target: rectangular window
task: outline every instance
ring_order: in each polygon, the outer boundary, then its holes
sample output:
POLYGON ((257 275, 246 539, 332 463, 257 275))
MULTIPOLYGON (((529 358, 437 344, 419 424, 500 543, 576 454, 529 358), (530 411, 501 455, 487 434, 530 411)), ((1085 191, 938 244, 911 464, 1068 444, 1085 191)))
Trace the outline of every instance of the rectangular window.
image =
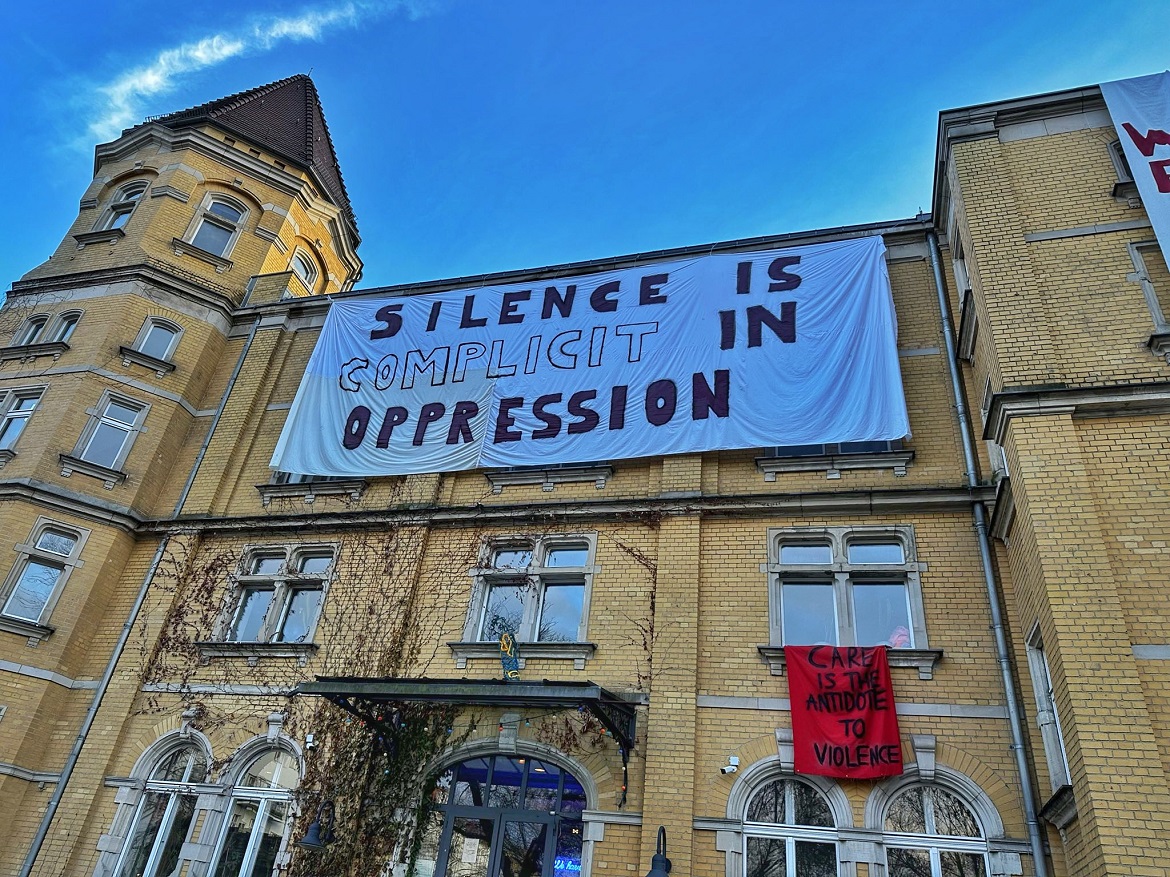
POLYGON ((1037 708, 1037 722, 1041 735, 1050 776, 1051 787, 1054 791, 1070 783, 1068 763, 1051 678, 1050 669, 1038 626, 1029 637, 1027 648, 1029 666, 1037 708))
POLYGON ((111 469, 118 469, 124 461, 133 437, 139 429, 140 421, 145 412, 145 406, 120 397, 108 396, 99 407, 100 412, 92 423, 88 437, 84 442, 78 457, 87 462, 111 469))
POLYGON ((0 405, 3 415, 0 419, 0 450, 11 450, 22 433, 29 419, 39 403, 43 390, 15 390, 6 395, 0 405))
POLYGON ((43 625, 50 614, 60 592, 73 569, 79 562, 79 555, 89 532, 59 524, 42 517, 35 525, 29 542, 17 546, 18 557, 3 587, 1 617, 36 625, 43 625))
POLYGON ((521 642, 576 643, 585 641, 594 542, 590 537, 556 536, 496 543, 488 546, 487 566, 474 571, 477 578, 477 598, 473 602, 466 639, 492 643, 508 632, 521 642))
POLYGON ((885 453, 902 450, 902 440, 896 439, 887 441, 865 441, 784 446, 776 446, 766 449, 767 456, 778 457, 809 457, 856 454, 872 454, 885 453))
POLYGON ((334 561, 334 550, 328 546, 296 549, 262 549, 253 552, 247 560, 245 573, 238 577, 238 588, 232 616, 225 635, 226 641, 239 642, 306 643, 311 642, 334 561))
POLYGON ((1128 278, 1140 282, 1155 325, 1155 330, 1160 333, 1170 332, 1170 269, 1159 245, 1154 241, 1129 244, 1131 258, 1135 267, 1135 273, 1128 278))
POLYGON ((927 647, 912 529, 908 527, 878 528, 845 528, 801 529, 772 531, 769 571, 772 614, 770 639, 773 646, 818 644, 871 646, 884 645, 896 650, 927 647))

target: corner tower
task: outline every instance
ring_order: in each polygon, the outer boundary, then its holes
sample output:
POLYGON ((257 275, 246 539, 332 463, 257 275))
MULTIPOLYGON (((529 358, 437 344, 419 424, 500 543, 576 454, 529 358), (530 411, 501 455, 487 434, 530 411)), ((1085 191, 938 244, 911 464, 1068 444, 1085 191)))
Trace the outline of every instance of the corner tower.
POLYGON ((78 215, 51 257, 15 282, 0 313, 0 526, 10 550, 0 560, 0 820, 12 829, 0 857, 0 873, 18 873, 31 850, 68 840, 38 835, 57 806, 82 742, 92 746, 103 732, 92 724, 125 638, 118 633, 134 614, 145 576, 163 556, 160 536, 173 518, 219 418, 249 334, 239 309, 285 298, 301 298, 347 290, 361 277, 358 229, 313 81, 299 75, 178 112, 148 119, 95 150, 94 178, 81 198, 78 215))

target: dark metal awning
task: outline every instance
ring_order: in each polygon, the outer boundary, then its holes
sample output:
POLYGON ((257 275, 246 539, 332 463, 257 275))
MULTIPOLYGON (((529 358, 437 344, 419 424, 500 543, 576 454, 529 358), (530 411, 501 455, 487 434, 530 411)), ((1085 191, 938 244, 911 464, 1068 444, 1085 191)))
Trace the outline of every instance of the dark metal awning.
POLYGON ((620 746, 624 763, 634 745, 636 729, 636 712, 632 702, 592 682, 530 681, 407 678, 317 677, 317 681, 301 683, 294 694, 321 696, 363 720, 378 722, 379 705, 412 702, 554 709, 583 709, 594 715, 613 736, 620 746))

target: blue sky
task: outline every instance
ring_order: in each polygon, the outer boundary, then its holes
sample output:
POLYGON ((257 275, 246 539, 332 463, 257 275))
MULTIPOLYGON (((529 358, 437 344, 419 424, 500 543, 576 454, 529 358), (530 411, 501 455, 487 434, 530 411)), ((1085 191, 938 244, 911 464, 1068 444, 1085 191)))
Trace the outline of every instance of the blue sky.
POLYGON ((167 11, 154 0, 83 2, 15 4, 0 35, 0 128, 15 172, 5 180, 14 215, 0 253, 0 290, 48 257, 66 231, 92 175, 93 145, 148 115, 174 110, 312 69, 363 235, 364 287, 543 265, 744 237, 906 217, 929 208, 938 111, 1153 72, 1170 66, 1164 2, 1029 3, 821 2, 537 2, 533 0, 323 0, 315 4, 188 2, 167 11))

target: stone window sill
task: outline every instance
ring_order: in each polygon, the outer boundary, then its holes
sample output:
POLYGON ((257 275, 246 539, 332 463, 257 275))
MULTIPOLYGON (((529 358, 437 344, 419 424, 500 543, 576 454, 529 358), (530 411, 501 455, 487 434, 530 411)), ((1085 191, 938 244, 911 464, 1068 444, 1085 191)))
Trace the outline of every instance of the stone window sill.
MULTIPOLYGON (((593 657, 597 646, 591 642, 564 643, 546 642, 516 642, 519 668, 524 668, 526 659, 541 660, 573 660, 575 670, 583 670, 587 660, 593 657)), ((468 659, 489 659, 500 661, 500 649, 497 642, 449 642, 448 646, 455 658, 457 669, 466 669, 468 659)))
MULTIPOLYGON (((920 679, 928 680, 932 679, 935 666, 943 658, 943 651, 939 649, 891 649, 887 650, 888 661, 891 668, 917 668, 920 679)), ((783 646, 758 645, 757 649, 764 661, 768 666, 773 676, 785 676, 786 664, 783 646)))
POLYGON ((61 473, 62 477, 69 477, 75 472, 91 476, 102 481, 105 489, 110 490, 127 480, 127 473, 122 471, 86 461, 68 454, 59 454, 59 460, 62 466, 61 473))
POLYGON ((1050 798, 1041 808, 1038 815, 1043 819, 1062 831, 1077 818, 1077 808, 1072 786, 1066 784, 1057 789, 1050 798))
POLYGON ((26 361, 42 356, 51 356, 55 359, 59 358, 62 354, 70 350, 70 346, 64 341, 55 341, 32 344, 0 347, 0 363, 13 360, 26 361))
POLYGON ((205 262, 214 266, 217 273, 224 273, 233 267, 233 263, 226 258, 204 250, 178 238, 173 238, 171 243, 176 255, 187 255, 205 262))
POLYGON ((1161 332, 1151 335, 1147 342, 1147 346, 1151 352, 1166 359, 1167 363, 1170 364, 1170 332, 1161 332))
POLYGON ((604 489, 608 480, 613 477, 613 467, 608 464, 595 464, 591 465, 554 467, 518 467, 507 469, 487 470, 483 473, 492 486, 492 494, 499 495, 506 486, 515 486, 539 484, 544 492, 552 492, 557 484, 584 482, 593 482, 598 490, 604 489))
POLYGON ((212 658, 246 658, 249 666, 256 666, 261 658, 296 658, 298 666, 304 666, 310 657, 320 648, 316 643, 252 642, 213 641, 202 641, 195 644, 199 650, 201 661, 208 664, 212 658))
POLYGON ((84 249, 86 245, 101 243, 108 243, 112 244, 125 237, 125 231, 121 228, 105 229, 73 234, 73 238, 77 241, 78 249, 84 249))
POLYGON ((908 466, 914 457, 914 451, 889 451, 885 452, 858 454, 840 454, 794 457, 760 457, 755 460, 757 469, 763 473, 765 482, 775 482, 777 474, 783 473, 824 471, 828 479, 840 479, 842 469, 891 469, 896 477, 904 477, 908 466))
POLYGON ((155 371, 157 376, 161 377, 175 370, 176 366, 173 362, 160 359, 124 345, 119 347, 119 353, 122 358, 123 366, 128 366, 132 363, 140 365, 155 371))
POLYGON ((347 496, 350 501, 356 502, 368 487, 370 483, 363 479, 343 479, 329 481, 255 485, 264 507, 268 507, 273 498, 302 498, 305 504, 312 504, 318 496, 347 496))
POLYGON ((27 637, 30 645, 35 645, 55 632, 55 628, 50 626, 0 614, 0 631, 11 633, 22 636, 27 637))
POLYGON ((17 453, 11 449, 0 449, 0 470, 4 467, 7 462, 9 462, 17 456, 17 453))
POLYGON ((1136 182, 1130 180, 1125 181, 1119 181, 1115 183, 1112 189, 1112 195, 1115 200, 1126 203, 1131 208, 1135 208, 1140 207, 1142 203, 1136 182))

